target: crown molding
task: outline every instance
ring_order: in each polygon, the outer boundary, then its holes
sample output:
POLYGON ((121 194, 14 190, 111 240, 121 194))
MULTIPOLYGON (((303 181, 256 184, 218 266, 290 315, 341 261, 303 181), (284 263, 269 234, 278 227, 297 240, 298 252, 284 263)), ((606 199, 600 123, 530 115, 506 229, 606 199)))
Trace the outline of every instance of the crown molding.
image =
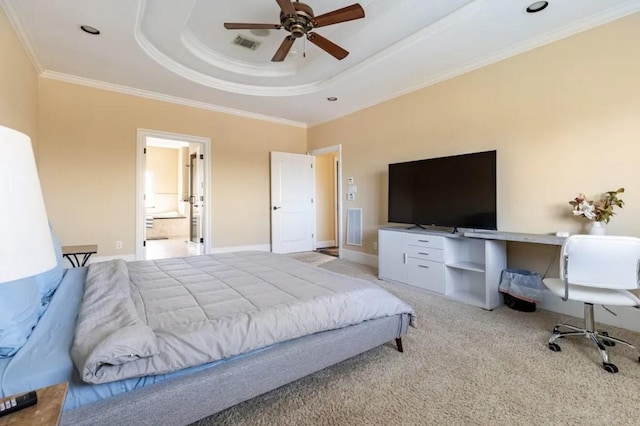
POLYGON ((433 85, 484 67, 537 48, 569 37, 579 33, 608 23, 640 11, 640 0, 631 0, 618 6, 599 14, 594 15, 561 28, 544 34, 531 40, 508 47, 489 56, 446 71, 423 80, 413 85, 389 95, 352 109, 340 115, 317 122, 307 124, 309 128, 329 122, 379 104, 433 85))
POLYGON ((28 32, 22 23, 13 0, 0 0, 0 6, 4 11, 7 16, 28 56, 38 75, 41 74, 44 69, 38 58, 37 51, 28 32))
POLYGON ((307 127, 306 123, 299 122, 261 114, 254 113, 207 103, 154 92, 90 79, 53 71, 46 70, 40 74, 40 77, 110 91, 144 98, 212 111, 263 121, 290 126, 303 128, 307 127))

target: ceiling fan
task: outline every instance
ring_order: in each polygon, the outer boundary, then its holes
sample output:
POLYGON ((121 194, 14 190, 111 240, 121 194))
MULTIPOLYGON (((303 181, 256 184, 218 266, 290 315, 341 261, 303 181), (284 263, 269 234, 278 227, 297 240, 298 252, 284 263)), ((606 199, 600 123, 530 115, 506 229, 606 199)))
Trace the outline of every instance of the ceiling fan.
POLYGON ((294 2, 290 0, 276 0, 281 9, 280 18, 280 24, 240 23, 225 23, 224 28, 229 29, 284 29, 289 32, 276 52, 271 61, 280 62, 284 60, 292 46, 296 38, 306 37, 311 42, 339 60, 345 59, 349 52, 322 36, 310 31, 316 28, 353 20, 364 18, 365 14, 363 8, 358 3, 320 15, 316 17, 311 7, 298 1, 294 2))

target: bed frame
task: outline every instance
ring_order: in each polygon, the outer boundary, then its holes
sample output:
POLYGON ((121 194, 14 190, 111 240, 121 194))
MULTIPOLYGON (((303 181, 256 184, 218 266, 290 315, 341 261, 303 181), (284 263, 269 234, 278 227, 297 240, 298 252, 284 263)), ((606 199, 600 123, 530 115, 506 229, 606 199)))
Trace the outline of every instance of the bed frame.
POLYGON ((61 419, 61 425, 102 425, 127 424, 146 425, 169 424, 189 424, 259 395, 272 390, 376 347, 395 340, 398 350, 402 351, 401 337, 406 334, 409 322, 409 314, 402 314, 368 321, 356 325, 306 336, 276 345, 269 349, 204 370, 64 412, 61 419))

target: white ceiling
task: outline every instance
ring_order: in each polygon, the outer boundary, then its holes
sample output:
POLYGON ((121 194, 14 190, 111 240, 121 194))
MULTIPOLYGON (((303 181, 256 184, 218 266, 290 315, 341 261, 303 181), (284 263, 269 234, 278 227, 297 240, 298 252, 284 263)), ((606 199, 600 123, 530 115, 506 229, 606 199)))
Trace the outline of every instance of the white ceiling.
MULTIPOLYGON (((275 0, 46 0, 0 0, 40 74, 46 77, 205 108, 304 126, 325 122, 397 96, 500 60, 621 17, 640 11, 640 0, 549 0, 550 6, 538 14, 527 14, 524 9, 535 0, 360 0, 366 18, 319 28, 313 30, 349 51, 350 55, 340 62, 304 39, 296 40, 291 53, 283 63, 269 61, 288 32, 284 30, 257 31, 224 29, 223 22, 279 23, 279 7, 275 0), (261 43, 255 51, 231 43, 238 34, 261 43), (78 28, 84 24, 99 28, 100 36, 89 36, 78 28), (337 102, 326 101, 329 96, 339 97, 337 102)), ((306 0, 317 15, 350 5, 355 0, 306 0)))

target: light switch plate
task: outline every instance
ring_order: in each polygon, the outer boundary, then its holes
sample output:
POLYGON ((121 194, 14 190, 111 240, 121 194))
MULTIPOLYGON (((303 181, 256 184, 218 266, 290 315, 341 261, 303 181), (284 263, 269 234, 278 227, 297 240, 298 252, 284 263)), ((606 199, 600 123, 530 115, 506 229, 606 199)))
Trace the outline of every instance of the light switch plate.
POLYGON ((347 183, 349 184, 353 184, 354 182, 354 178, 352 177, 348 177, 347 179, 347 183))

